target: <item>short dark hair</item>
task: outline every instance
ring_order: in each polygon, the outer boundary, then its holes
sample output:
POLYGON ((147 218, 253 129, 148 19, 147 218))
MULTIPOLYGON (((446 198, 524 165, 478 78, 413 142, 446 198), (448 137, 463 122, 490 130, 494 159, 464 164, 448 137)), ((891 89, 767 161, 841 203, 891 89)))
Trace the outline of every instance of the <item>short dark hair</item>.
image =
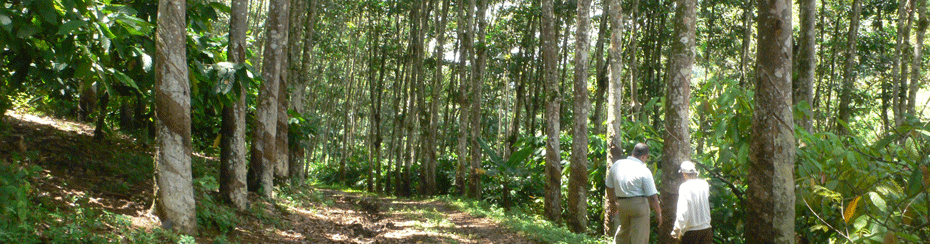
POLYGON ((649 147, 647 144, 643 143, 637 143, 634 147, 632 152, 632 156, 635 157, 641 157, 649 154, 649 147))

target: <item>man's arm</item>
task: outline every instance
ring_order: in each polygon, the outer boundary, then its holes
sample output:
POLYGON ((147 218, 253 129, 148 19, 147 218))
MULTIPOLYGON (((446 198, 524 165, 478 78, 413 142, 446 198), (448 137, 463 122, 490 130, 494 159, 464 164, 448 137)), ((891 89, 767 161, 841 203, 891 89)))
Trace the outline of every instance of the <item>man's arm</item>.
POLYGON ((658 225, 662 225, 662 212, 658 196, 658 194, 655 194, 648 197, 649 203, 651 208, 655 213, 658 221, 658 225))

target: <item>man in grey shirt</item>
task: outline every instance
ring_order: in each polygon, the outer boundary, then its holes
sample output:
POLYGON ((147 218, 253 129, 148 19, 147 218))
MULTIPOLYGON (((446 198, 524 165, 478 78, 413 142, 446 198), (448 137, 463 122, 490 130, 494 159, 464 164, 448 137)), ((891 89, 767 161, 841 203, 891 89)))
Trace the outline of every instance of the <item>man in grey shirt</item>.
POLYGON ((619 244, 645 244, 649 242, 650 226, 649 215, 650 207, 655 213, 660 226, 662 222, 661 208, 659 204, 658 194, 652 173, 646 165, 649 158, 649 147, 643 143, 639 143, 634 146, 632 156, 625 159, 618 160, 612 164, 611 168, 606 177, 607 192, 611 207, 611 215, 619 213, 619 222, 620 226, 614 236, 614 243, 619 244))

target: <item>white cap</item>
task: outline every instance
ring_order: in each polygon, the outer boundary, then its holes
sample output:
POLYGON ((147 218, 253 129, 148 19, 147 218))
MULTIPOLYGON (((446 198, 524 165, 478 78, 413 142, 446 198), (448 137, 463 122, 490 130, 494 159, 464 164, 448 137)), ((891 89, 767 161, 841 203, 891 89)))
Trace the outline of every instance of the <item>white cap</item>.
POLYGON ((679 174, 680 173, 698 173, 695 167, 695 164, 689 161, 683 161, 680 166, 679 174))

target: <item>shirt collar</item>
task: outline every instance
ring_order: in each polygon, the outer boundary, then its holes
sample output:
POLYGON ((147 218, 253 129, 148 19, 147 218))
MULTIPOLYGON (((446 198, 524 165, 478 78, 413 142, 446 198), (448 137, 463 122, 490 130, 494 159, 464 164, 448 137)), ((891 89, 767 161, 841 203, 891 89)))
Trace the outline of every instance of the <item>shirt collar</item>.
POLYGON ((643 165, 644 165, 646 164, 639 159, 633 156, 628 156, 628 158, 626 159, 631 160, 639 163, 643 165))

